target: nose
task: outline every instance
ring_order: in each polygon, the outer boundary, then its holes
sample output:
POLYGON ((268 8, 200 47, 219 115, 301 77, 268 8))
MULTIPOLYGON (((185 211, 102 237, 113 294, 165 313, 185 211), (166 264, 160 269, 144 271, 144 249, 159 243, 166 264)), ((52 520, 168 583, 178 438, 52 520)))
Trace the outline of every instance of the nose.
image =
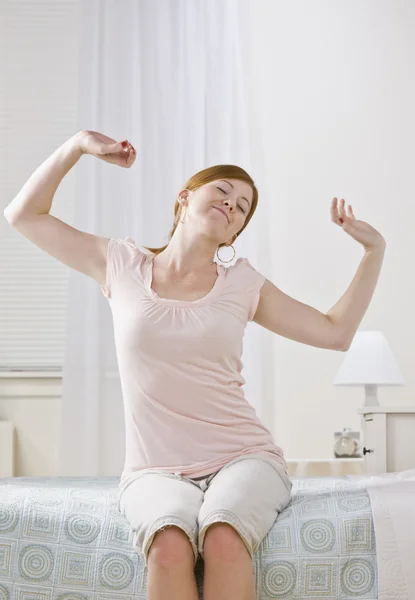
POLYGON ((229 203, 229 200, 225 200, 224 203, 227 207, 228 205, 230 210, 234 210, 234 206, 233 205, 229 203))

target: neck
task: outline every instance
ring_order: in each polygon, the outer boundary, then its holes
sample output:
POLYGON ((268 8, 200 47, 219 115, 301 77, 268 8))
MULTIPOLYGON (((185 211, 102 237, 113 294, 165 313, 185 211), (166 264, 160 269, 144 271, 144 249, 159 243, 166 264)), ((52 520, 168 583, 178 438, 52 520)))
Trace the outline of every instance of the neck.
POLYGON ((216 264, 214 261, 217 246, 205 244, 199 240, 188 243, 182 240, 172 238, 169 244, 162 252, 157 255, 157 261, 158 265, 178 276, 184 276, 198 273, 211 271, 216 264))

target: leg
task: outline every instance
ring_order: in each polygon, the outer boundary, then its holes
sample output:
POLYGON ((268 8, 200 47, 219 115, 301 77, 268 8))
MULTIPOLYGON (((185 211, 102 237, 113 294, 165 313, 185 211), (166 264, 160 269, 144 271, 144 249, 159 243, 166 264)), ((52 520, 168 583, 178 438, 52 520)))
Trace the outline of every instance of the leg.
POLYGON ((194 554, 187 534, 181 529, 175 526, 169 526, 157 532, 154 538, 148 553, 147 600, 199 600, 199 596, 194 571, 194 554))
POLYGON ((242 539, 231 525, 219 522, 210 525, 205 534, 204 549, 204 600, 256 600, 256 593, 253 567, 251 557, 242 539))
POLYGON ((248 456, 233 460, 215 475, 205 492, 204 500, 198 516, 199 537, 199 551, 205 562, 205 600, 220 600, 224 599, 254 600, 256 596, 254 571, 252 562, 254 554, 273 525, 278 514, 288 504, 290 497, 290 480, 272 465, 265 461, 248 456))

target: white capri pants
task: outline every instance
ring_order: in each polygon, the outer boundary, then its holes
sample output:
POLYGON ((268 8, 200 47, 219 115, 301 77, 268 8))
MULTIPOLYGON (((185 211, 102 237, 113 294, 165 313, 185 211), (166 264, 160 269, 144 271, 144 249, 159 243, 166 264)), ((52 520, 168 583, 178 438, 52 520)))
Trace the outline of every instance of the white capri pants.
POLYGON ((262 458, 252 454, 235 458, 218 471, 199 478, 190 478, 163 470, 153 471, 142 470, 118 495, 118 510, 128 521, 134 533, 133 543, 148 567, 148 553, 156 532, 170 525, 174 525, 180 528, 187 534, 194 553, 194 564, 196 565, 199 553, 204 559, 203 544, 207 528, 215 522, 229 523, 241 537, 252 559, 260 544, 273 525, 278 515, 290 503, 292 483, 288 475, 262 458))

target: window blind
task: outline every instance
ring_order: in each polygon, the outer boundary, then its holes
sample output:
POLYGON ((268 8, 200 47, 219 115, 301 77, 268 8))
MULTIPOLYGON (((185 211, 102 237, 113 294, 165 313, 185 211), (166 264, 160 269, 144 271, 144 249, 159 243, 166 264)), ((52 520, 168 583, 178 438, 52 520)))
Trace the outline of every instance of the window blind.
MULTIPOLYGON (((77 131, 77 114, 78 22, 79 0, 55 0, 43 1, 1 0, 0 5, 0 70, 1 76, 0 95, 0 194, 2 210, 13 200, 29 177, 44 160, 77 131)), ((64 356, 66 309, 69 268, 50 256, 19 233, 7 222, 2 212, 0 222, 0 371, 42 371, 53 372, 62 370, 64 356)), ((73 200, 76 165, 63 179, 54 197, 51 213, 71 225, 73 217, 73 200)))

